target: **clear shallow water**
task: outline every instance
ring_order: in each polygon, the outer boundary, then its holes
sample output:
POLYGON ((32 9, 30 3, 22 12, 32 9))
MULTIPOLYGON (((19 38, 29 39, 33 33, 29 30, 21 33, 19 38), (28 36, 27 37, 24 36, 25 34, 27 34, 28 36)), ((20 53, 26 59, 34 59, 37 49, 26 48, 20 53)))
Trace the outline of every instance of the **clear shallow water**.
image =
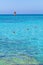
POLYGON ((33 64, 37 64, 35 63, 43 64, 43 15, 19 15, 15 16, 11 15, 0 15, 0 58, 1 62, 0 63, 3 61, 5 62, 2 62, 7 64, 10 63, 10 65, 12 65, 12 64, 13 63, 17 64, 21 64, 23 63, 26 64, 30 64, 28 63, 33 64), (6 57, 6 60, 7 58, 6 62, 4 61, 6 57), (28 61, 25 63, 26 59, 28 61), (14 59, 15 60, 12 59, 13 57, 14 59), (22 60, 21 63, 20 60, 22 60), (11 64, 11 61, 13 62, 11 64), (16 61, 15 59, 16 56, 16 61), (9 58, 9 63, 8 61, 9 58))

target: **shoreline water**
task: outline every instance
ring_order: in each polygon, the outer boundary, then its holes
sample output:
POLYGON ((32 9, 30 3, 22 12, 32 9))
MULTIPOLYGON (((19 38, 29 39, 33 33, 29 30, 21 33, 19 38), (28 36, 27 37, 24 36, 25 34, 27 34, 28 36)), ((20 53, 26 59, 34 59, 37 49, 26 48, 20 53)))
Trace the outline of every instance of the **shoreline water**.
MULTIPOLYGON (((35 16, 23 15, 19 15, 15 16, 11 15, 12 16, 8 15, 4 16, 6 15, 2 16, 0 16, 0 23, 1 21, 0 26, 0 55, 6 54, 5 55, 5 56, 8 55, 9 54, 13 54, 18 53, 22 55, 22 57, 24 53, 25 54, 31 56, 31 59, 33 55, 33 58, 36 58, 36 61, 41 63, 42 61, 43 63, 43 58, 42 60, 43 56, 43 23, 42 25, 43 21, 43 16, 35 16), (12 42, 10 41, 13 40, 12 42)), ((25 57, 28 61, 28 57, 26 56, 25 57)), ((16 62, 18 59, 19 58, 16 58, 16 62)), ((2 61, 4 62, 6 62, 2 60, 4 59, 2 59, 1 63, 2 61)), ((4 57, 4 56, 0 56, 0 57, 4 57)), ((12 61, 15 61, 15 57, 14 60, 12 61)), ((22 60, 21 60, 22 62, 24 61, 22 60)), ((27 62, 26 59, 25 61, 27 62)))

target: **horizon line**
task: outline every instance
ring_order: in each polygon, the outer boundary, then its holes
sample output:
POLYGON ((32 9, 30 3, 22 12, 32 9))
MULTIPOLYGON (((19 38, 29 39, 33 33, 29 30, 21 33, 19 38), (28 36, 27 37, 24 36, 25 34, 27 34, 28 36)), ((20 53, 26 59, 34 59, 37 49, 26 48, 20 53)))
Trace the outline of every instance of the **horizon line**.
MULTIPOLYGON (((43 15, 43 14, 15 14, 18 15, 43 15)), ((1 15, 15 15, 13 14, 0 14, 1 15)))

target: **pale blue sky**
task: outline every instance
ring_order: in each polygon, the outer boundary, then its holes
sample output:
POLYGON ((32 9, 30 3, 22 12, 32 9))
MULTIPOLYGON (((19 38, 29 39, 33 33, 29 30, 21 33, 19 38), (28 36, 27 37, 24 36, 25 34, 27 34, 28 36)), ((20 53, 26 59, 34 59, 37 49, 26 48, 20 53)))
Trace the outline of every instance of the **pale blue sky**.
POLYGON ((17 13, 18 15, 19 13, 21 14, 25 14, 29 13, 27 14, 31 13, 34 14, 32 13, 38 14, 36 13, 40 14, 43 13, 43 0, 0 0, 0 14, 6 13, 10 13, 10 14, 14 12, 14 9, 17 13))

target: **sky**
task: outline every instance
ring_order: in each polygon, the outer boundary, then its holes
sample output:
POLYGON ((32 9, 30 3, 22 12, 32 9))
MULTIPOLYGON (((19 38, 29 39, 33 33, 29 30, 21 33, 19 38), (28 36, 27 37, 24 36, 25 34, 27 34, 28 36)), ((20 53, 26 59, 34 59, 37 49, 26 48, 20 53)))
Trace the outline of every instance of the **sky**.
POLYGON ((43 14, 43 0, 0 0, 0 14, 13 14, 14 10, 15 12, 16 10, 17 14, 43 14))

